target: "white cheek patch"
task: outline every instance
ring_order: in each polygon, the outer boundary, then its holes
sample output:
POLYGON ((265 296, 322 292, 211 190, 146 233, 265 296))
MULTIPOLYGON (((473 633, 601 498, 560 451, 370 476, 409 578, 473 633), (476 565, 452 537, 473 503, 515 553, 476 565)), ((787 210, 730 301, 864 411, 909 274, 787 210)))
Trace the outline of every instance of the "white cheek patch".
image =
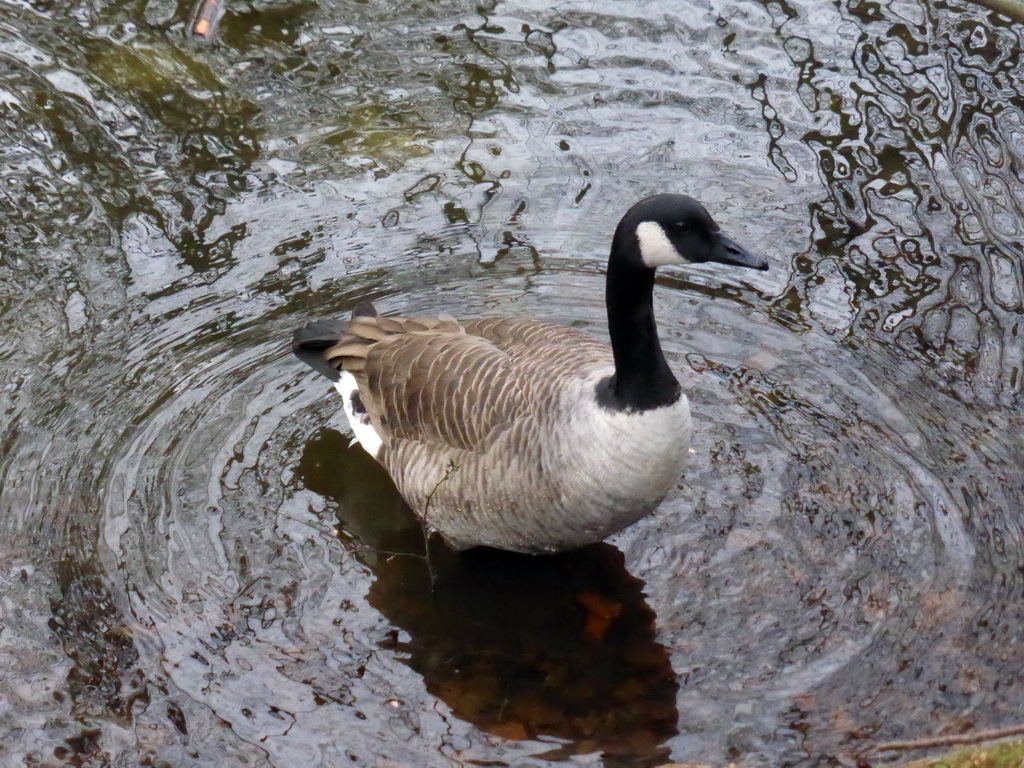
POLYGON ((639 224, 636 230, 642 259, 645 265, 652 268, 664 265, 678 265, 686 262, 669 239, 661 225, 651 221, 646 221, 639 224))

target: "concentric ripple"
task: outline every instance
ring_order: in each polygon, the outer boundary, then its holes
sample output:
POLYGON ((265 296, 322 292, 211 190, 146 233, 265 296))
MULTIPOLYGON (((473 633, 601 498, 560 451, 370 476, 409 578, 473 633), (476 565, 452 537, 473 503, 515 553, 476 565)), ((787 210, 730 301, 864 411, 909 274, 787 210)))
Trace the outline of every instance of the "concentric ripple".
POLYGON ((103 766, 659 765, 666 762, 806 767, 850 762, 879 739, 1007 725, 1024 716, 1020 628, 1024 623, 1024 491, 1022 213, 1022 28, 977 5, 938 3, 627 4, 602 12, 591 2, 411 5, 399 17, 388 3, 231 7, 216 47, 187 43, 181 9, 101 1, 9 4, 0 27, 0 413, 0 764, 103 766), (332 391, 288 353, 293 328, 371 299, 385 312, 536 315, 604 334, 603 265, 613 224, 635 198, 662 190, 697 193, 729 234, 771 259, 767 274, 701 266, 661 274, 655 305, 666 353, 690 396, 698 432, 680 488, 652 515, 603 545, 546 559, 479 551, 457 556, 425 538, 383 473, 350 439, 332 391))
MULTIPOLYGON (((827 337, 770 326, 751 288, 709 290, 670 279, 658 302, 667 354, 684 378, 700 426, 681 491, 652 516, 617 538, 624 556, 609 544, 553 559, 480 554, 459 559, 436 548, 424 559, 422 533, 380 469, 344 436, 345 424, 329 387, 286 354, 287 325, 279 319, 210 328, 200 312, 184 314, 125 354, 154 402, 112 464, 103 513, 104 541, 128 585, 128 608, 160 653, 135 660, 149 679, 163 679, 207 707, 245 741, 260 744, 272 764, 304 758, 328 763, 345 758, 352 745, 410 760, 434 739, 462 757, 503 754, 517 742, 551 757, 591 751, 665 759, 674 748, 712 754, 721 738, 715 724, 729 723, 728 750, 770 751, 762 735, 795 706, 833 685, 848 691, 888 659, 878 649, 909 634, 922 642, 948 629, 949 615, 936 622, 920 610, 968 589, 976 555, 956 500, 920 457, 925 438, 909 397, 900 402, 871 380, 881 375, 827 337), (187 338, 190 364, 165 371, 155 349, 172 349, 187 338), (345 740, 326 744, 323 735, 343 732, 345 740), (390 727, 381 735, 382 708, 390 727)), ((476 283, 487 283, 487 298, 530 314, 558 293, 561 312, 599 335, 602 331, 601 275, 568 264, 530 277, 461 281, 381 296, 382 307, 406 302, 412 312, 434 300, 482 313, 476 283)), ((819 712, 808 720, 833 735, 836 713, 819 712)), ((798 753, 807 734, 795 729, 785 740, 787 754, 798 753)), ((921 660, 919 670, 938 677, 945 670, 921 660)))

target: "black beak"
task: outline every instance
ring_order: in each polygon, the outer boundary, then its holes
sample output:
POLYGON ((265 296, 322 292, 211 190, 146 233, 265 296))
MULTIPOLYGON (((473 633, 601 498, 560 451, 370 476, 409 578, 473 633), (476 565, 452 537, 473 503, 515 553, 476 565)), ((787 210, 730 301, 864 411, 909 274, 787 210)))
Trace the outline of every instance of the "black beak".
POLYGON ((725 235, 717 231, 714 235, 714 244, 711 259, 713 261, 731 265, 746 267, 761 270, 767 270, 769 266, 767 259, 753 254, 725 235))

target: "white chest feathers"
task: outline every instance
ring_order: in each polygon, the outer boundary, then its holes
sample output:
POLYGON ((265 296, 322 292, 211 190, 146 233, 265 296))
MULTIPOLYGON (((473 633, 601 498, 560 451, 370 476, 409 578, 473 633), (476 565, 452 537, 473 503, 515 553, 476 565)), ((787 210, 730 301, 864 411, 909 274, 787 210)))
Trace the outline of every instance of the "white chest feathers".
POLYGON ((595 505, 610 508, 621 507, 625 515, 630 510, 648 510, 656 506, 677 483, 687 459, 692 433, 692 425, 687 397, 681 394, 679 399, 671 405, 639 412, 617 411, 602 407, 593 396, 582 406, 575 409, 561 440, 567 466, 565 474, 574 475, 587 485, 587 494, 595 505))

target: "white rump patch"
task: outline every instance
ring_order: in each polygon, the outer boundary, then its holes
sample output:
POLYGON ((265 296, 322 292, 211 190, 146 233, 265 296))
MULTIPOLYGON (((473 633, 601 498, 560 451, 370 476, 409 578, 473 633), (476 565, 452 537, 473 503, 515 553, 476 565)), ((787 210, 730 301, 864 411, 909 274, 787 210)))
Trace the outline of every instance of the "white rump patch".
POLYGON ((358 394, 358 385, 353 375, 346 371, 342 371, 339 380, 335 386, 343 400, 343 407, 348 419, 354 435, 354 442, 358 442, 370 455, 376 458, 382 446, 382 440, 373 427, 367 413, 356 413, 353 402, 353 396, 358 394))
POLYGON ((636 230, 642 259, 645 265, 652 268, 659 266, 685 263, 684 259, 669 239, 662 226, 654 221, 646 221, 639 224, 636 230))

